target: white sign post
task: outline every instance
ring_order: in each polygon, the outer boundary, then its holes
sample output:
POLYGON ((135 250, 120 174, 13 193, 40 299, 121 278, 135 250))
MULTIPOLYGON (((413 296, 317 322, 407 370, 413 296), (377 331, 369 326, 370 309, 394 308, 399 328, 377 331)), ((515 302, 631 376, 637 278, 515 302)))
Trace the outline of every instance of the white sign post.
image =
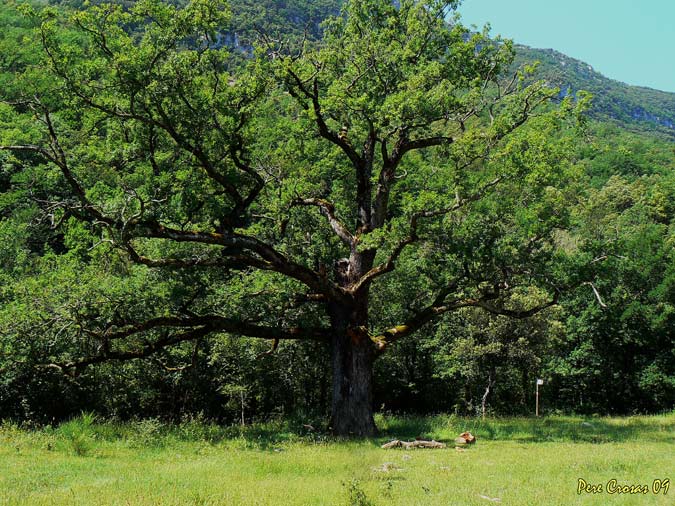
POLYGON ((539 386, 544 384, 544 380, 542 379, 537 379, 536 382, 536 416, 539 417, 539 386))

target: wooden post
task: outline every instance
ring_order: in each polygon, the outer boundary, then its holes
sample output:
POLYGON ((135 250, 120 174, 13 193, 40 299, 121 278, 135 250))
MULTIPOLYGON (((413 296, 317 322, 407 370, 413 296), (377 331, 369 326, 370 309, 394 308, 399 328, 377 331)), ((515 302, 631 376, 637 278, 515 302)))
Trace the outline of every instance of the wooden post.
POLYGON ((543 379, 537 379, 536 382, 536 417, 539 417, 539 386, 544 384, 543 383, 543 379))

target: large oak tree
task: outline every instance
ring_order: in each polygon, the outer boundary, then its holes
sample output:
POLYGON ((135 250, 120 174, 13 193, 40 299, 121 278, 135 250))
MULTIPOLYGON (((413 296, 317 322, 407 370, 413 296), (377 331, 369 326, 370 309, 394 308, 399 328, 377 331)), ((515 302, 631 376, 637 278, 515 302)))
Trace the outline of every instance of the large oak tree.
POLYGON ((82 258, 94 269, 115 269, 126 288, 102 286, 88 304, 86 293, 64 303, 47 322, 78 343, 77 354, 70 349, 50 356, 51 364, 69 373, 106 361, 142 359, 174 345, 223 333, 272 340, 272 352, 283 339, 309 339, 327 342, 333 359, 332 430, 339 435, 373 435, 372 372, 374 361, 398 340, 413 337, 425 325, 461 308, 476 307, 497 315, 524 319, 556 303, 567 282, 561 274, 560 231, 566 227, 565 190, 571 167, 566 130, 573 115, 571 100, 552 106, 556 92, 520 73, 505 74, 514 56, 511 43, 472 32, 451 17, 456 1, 352 0, 345 3, 343 14, 325 23, 323 40, 289 44, 263 33, 256 52, 245 59, 223 47, 220 32, 229 15, 222 0, 194 0, 181 10, 156 0, 140 0, 131 10, 105 5, 75 13, 64 21, 50 9, 36 15, 43 60, 27 66, 5 93, 4 115, 15 119, 0 135, 1 150, 13 153, 15 164, 40 176, 50 183, 35 202, 55 226, 99 240, 82 258))

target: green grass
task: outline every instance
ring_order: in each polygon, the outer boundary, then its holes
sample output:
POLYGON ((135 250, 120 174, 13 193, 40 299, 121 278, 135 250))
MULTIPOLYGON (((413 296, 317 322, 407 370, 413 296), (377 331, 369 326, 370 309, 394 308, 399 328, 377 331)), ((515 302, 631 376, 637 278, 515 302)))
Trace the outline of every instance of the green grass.
POLYGON ((637 495, 577 494, 577 478, 605 486, 612 477, 623 484, 652 486, 654 479, 675 479, 675 414, 658 416, 621 418, 594 418, 554 417, 538 419, 501 419, 484 421, 443 416, 423 418, 380 417, 377 421, 383 433, 373 440, 340 441, 281 423, 261 424, 244 429, 218 426, 198 421, 169 426, 153 420, 130 423, 99 423, 89 414, 55 428, 26 430, 7 423, 0 426, 0 505, 439 505, 674 505, 675 485, 667 495, 641 494, 637 495), (478 444, 461 453, 451 445, 445 450, 381 450, 378 445, 392 438, 429 437, 449 441, 466 428, 478 436, 478 444))

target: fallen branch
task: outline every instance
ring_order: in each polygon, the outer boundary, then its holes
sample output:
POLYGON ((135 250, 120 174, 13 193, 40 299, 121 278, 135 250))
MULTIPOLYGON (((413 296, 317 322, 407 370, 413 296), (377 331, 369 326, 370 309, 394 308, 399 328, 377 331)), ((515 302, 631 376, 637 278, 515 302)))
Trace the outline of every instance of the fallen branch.
POLYGON ((381 446, 382 449, 388 449, 397 448, 401 447, 407 450, 418 448, 426 448, 439 449, 446 448, 446 444, 431 440, 432 441, 419 440, 408 442, 403 441, 399 440, 394 440, 381 446))

